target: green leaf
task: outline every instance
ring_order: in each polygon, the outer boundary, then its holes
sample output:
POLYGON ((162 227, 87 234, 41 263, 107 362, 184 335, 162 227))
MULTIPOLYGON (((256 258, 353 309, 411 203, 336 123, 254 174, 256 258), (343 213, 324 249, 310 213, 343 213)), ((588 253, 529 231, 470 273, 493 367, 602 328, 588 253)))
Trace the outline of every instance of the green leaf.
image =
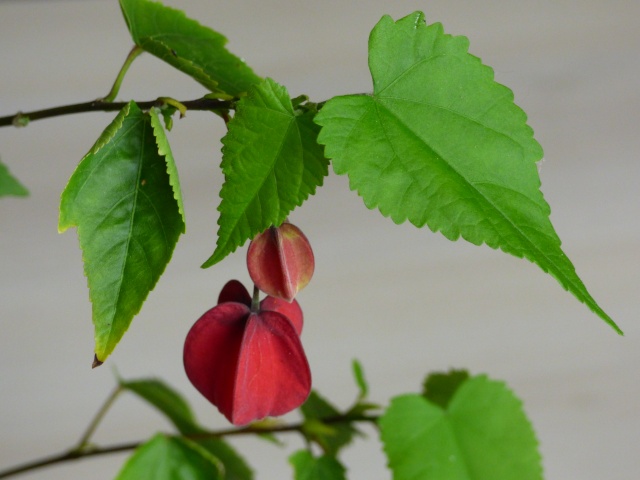
POLYGON ((289 457, 289 463, 294 467, 294 480, 342 480, 347 479, 345 475, 346 471, 344 467, 335 457, 327 456, 323 456, 316 458, 307 450, 301 450, 296 452, 289 457))
MULTIPOLYGON (((136 394, 154 406, 172 422, 182 435, 193 435, 204 434, 208 431, 199 425, 185 399, 175 390, 160 380, 152 379, 145 379, 132 381, 121 381, 120 386, 136 394)), ((224 466, 224 474, 222 478, 226 480, 253 480, 253 473, 245 461, 230 445, 220 438, 212 437, 192 440, 217 458, 224 466)))
POLYGON ((373 30, 369 42, 369 62, 374 84, 374 94, 336 97, 327 102, 314 120, 323 127, 318 139, 330 159, 337 174, 348 174, 351 188, 357 191, 368 208, 375 208, 398 224, 408 220, 417 227, 427 226, 453 241, 461 237, 476 245, 482 244, 531 261, 556 278, 560 284, 620 333, 620 329, 592 298, 575 272, 573 265, 560 248, 561 243, 549 219, 550 209, 541 192, 536 162, 544 155, 526 121, 526 114, 513 103, 513 92, 493 80, 493 71, 467 52, 468 39, 444 34, 441 24, 425 25, 423 13, 417 12, 396 22, 385 15, 373 30))
POLYGON ((363 399, 367 397, 369 389, 364 373, 361 363, 357 360, 355 358, 352 362, 352 367, 354 378, 359 390, 359 394, 358 398, 363 399))
POLYGON ((427 400, 443 408, 447 407, 451 399, 457 390, 469 377, 469 373, 465 370, 452 370, 447 373, 431 373, 426 379, 423 386, 423 394, 427 400))
POLYGON ((215 457, 191 441, 181 438, 167 437, 161 434, 157 434, 144 444, 136 449, 135 453, 128 459, 119 473, 115 480, 211 480, 222 479, 222 467, 215 457))
POLYGON ((310 438, 319 444, 327 455, 333 456, 337 455, 341 448, 347 445, 352 441, 353 435, 356 432, 349 422, 325 424, 320 422, 321 420, 337 416, 341 414, 337 409, 315 391, 312 391, 306 401, 300 408, 305 420, 305 434, 310 438))
POLYGON ((395 480, 542 480, 541 460, 534 432, 523 410, 521 401, 501 382, 489 380, 486 376, 476 376, 465 381, 456 391, 446 411, 417 394, 395 397, 379 422, 384 449, 395 480))
MULTIPOLYGON (((167 172, 169 176, 169 182, 173 190, 174 198, 176 201, 183 223, 186 223, 182 195, 177 168, 169 143, 164 130, 161 124, 159 116, 162 112, 156 108, 152 108, 149 112, 151 123, 156 141, 159 156, 164 156, 167 166, 167 172)), ((182 233, 185 233, 185 228, 183 228, 182 233)))
POLYGON ((120 383, 121 387, 137 395, 155 407, 166 416, 176 427, 183 434, 190 434, 199 431, 200 429, 189 405, 183 397, 176 391, 160 380, 154 379, 141 379, 143 380, 121 381, 120 383))
POLYGON ((159 152, 150 117, 131 101, 105 130, 89 153, 82 159, 61 196, 59 230, 63 232, 70 227, 77 226, 80 245, 83 251, 84 269, 88 280, 95 330, 95 353, 98 364, 104 361, 113 350, 128 328, 134 315, 138 313, 144 300, 155 285, 170 259, 179 236, 184 230, 184 222, 171 183, 178 184, 175 172, 169 175, 167 162, 173 163, 169 151, 159 152))
POLYGON ((261 79, 239 58, 229 52, 225 47, 227 39, 218 33, 185 16, 183 12, 146 0, 120 0, 122 11, 135 44, 193 78, 211 91, 221 91, 234 96, 238 96, 249 89, 251 85, 258 83, 261 79))
POLYGON ((28 196, 29 192, 9 171, 7 167, 0 160, 0 197, 5 196, 28 196))
POLYGON ((294 208, 301 205, 320 186, 328 172, 328 161, 324 158, 323 149, 317 142, 318 126, 313 123, 314 112, 295 112, 286 89, 268 78, 259 85, 251 89, 246 97, 238 102, 235 115, 228 125, 228 132, 223 139, 223 158, 221 166, 226 179, 220 194, 221 198, 217 247, 212 256, 203 264, 203 268, 214 265, 249 240, 272 225, 280 225, 294 208))

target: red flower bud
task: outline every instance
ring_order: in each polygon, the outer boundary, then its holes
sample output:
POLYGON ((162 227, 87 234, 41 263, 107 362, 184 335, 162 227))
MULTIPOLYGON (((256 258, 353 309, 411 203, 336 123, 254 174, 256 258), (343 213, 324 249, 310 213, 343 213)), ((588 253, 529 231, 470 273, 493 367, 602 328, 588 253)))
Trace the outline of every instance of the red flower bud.
MULTIPOLYGON (((222 302, 208 311, 193 325, 186 338, 183 355, 185 370, 191 382, 234 425, 243 425, 264 417, 282 415, 300 406, 308 397, 311 386, 311 373, 299 337, 298 330, 288 318, 278 311, 263 309, 254 313, 245 302, 250 297, 242 285, 235 280, 227 284, 220 295, 222 302)), ((302 320, 300 315, 300 329, 302 320)))
POLYGON ((314 269, 314 256, 309 242, 300 229, 290 223, 284 223, 279 227, 271 227, 254 238, 250 243, 247 254, 247 264, 249 273, 256 286, 262 291, 274 297, 281 298, 289 302, 293 300, 298 291, 305 287, 311 279, 314 269))

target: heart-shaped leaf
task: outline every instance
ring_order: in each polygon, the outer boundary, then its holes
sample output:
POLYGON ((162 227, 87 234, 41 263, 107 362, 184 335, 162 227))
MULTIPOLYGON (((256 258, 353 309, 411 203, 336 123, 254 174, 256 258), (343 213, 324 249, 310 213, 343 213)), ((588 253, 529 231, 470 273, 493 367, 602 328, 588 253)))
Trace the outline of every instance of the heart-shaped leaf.
POLYGON ((485 376, 479 376, 466 380, 457 390, 445 410, 418 394, 405 395, 394 398, 379 423, 384 449, 395 480, 542 480, 542 468, 535 435, 522 407, 521 401, 502 383, 490 380, 485 376))
POLYGON ((348 174, 351 188, 356 190, 368 208, 375 208, 398 224, 407 220, 418 227, 426 226, 453 241, 461 237, 476 245, 484 244, 521 258, 526 258, 557 279, 561 285, 619 332, 619 328, 589 294, 570 261, 560 248, 561 243, 549 219, 550 209, 542 196, 536 163, 543 155, 522 110, 514 104, 512 91, 494 81, 492 69, 468 53, 468 39, 444 34, 441 24, 426 25, 423 13, 417 12, 396 22, 385 15, 373 30, 369 42, 369 61, 374 87, 373 95, 350 95, 329 99, 315 119, 323 127, 318 139, 324 146, 337 174, 348 174))

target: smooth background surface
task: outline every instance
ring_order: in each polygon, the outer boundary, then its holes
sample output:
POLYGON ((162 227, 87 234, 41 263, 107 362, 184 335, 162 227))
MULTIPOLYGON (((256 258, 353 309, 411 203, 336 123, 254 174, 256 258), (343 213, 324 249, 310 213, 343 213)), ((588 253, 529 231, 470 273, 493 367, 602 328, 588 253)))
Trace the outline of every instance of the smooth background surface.
MULTIPOLYGON (((449 242, 441 236, 408 225, 396 226, 376 211, 368 211, 343 178, 331 174, 318 194, 290 217, 311 239, 318 259, 314 280, 299 298, 307 316, 303 338, 312 368, 315 388, 345 408, 356 393, 350 374, 351 358, 359 358, 367 371, 372 399, 385 404, 393 394, 418 390, 425 372, 462 366, 504 380, 520 395, 541 439, 547 479, 568 480, 636 479, 640 470, 640 326, 638 322, 640 273, 639 167, 640 73, 640 1, 465 2, 461 1, 323 1, 263 0, 226 2, 173 0, 167 2, 228 36, 230 50, 245 58, 257 73, 287 85, 292 96, 306 92, 316 102, 340 94, 370 91, 367 63, 367 33, 385 12, 397 18, 419 9, 425 11, 429 22, 442 21, 448 33, 468 35, 472 52, 495 69, 497 80, 513 89, 546 153, 541 172, 544 193, 552 208, 552 220, 577 271, 597 301, 626 331, 622 339, 534 265, 482 247, 449 242)), ((115 114, 98 112, 35 122, 24 129, 0 129, 1 160, 32 190, 30 199, 0 199, 0 469, 63 450, 75 443, 114 384, 113 367, 124 377, 159 376, 186 394, 203 424, 226 428, 226 422, 188 383, 181 365, 182 341, 192 323, 213 304, 220 288, 231 277, 247 282, 243 249, 211 270, 197 268, 215 248, 222 122, 211 114, 191 112, 176 124, 169 137, 180 172, 187 218, 187 233, 179 242, 171 264, 106 366, 91 371, 93 336, 87 290, 75 231, 57 234, 58 198, 73 169, 115 114)), ((49 1, 0 1, 0 115, 90 100, 106 94, 132 43, 115 0, 49 1)), ((133 64, 118 99, 197 98, 205 92, 199 85, 147 54, 133 64)), ((98 430, 95 440, 102 444, 143 439, 169 426, 154 412, 132 396, 123 396, 98 430)), ((269 443, 244 439, 234 440, 264 480, 291 477, 285 455, 302 445, 299 437, 288 435, 284 451, 269 443)), ((390 479, 374 430, 364 428, 371 435, 344 453, 350 479, 390 479)), ((67 464, 21 476, 25 479, 114 478, 126 454, 67 464)))

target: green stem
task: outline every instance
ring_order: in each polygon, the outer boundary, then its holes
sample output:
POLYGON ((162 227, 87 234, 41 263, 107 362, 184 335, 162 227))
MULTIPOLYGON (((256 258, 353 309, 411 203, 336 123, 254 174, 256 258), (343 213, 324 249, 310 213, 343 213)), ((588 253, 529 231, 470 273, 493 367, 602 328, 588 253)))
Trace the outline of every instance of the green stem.
POLYGON ((113 102, 115 99, 118 93, 124 78, 130 66, 133 62, 144 50, 140 46, 135 45, 130 52, 127 57, 117 76, 111 89, 107 95, 100 100, 107 102, 113 102))
POLYGON ((256 285, 254 284, 253 294, 252 298, 251 309, 252 312, 258 312, 260 309, 260 291, 256 285))
MULTIPOLYGON (((88 457, 134 450, 145 442, 139 441, 119 444, 102 447, 97 446, 81 449, 76 448, 65 452, 29 462, 0 472, 0 479, 52 465, 88 457)), ((266 427, 251 427, 226 429, 182 436, 194 440, 253 434, 278 433, 299 433, 304 435, 304 423, 266 427)), ((331 424, 349 422, 362 422, 377 423, 379 417, 366 415, 355 416, 351 415, 338 415, 333 417, 321 419, 324 424, 331 424)))
POLYGON ((100 423, 118 396, 124 389, 119 385, 118 385, 107 398, 92 420, 84 433, 78 443, 76 450, 79 451, 86 447, 89 443, 90 439, 100 423))

